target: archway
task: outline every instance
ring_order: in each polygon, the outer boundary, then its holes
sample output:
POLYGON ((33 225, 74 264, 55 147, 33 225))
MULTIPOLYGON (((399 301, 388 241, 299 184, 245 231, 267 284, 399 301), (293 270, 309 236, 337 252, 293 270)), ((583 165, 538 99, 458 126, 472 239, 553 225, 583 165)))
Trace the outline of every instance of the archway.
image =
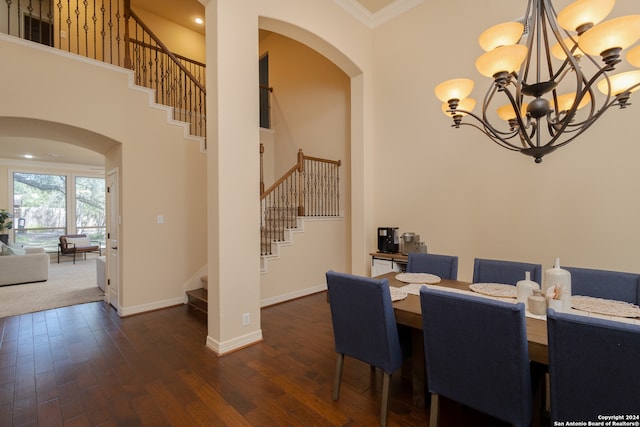
MULTIPOLYGON (((53 283, 56 290, 49 298, 43 298, 52 286, 45 286, 41 291, 36 282, 31 286, 16 286, 12 294, 25 302, 23 309, 28 310, 30 306, 37 310, 57 307, 61 304, 65 305, 95 301, 100 294, 95 264, 90 260, 90 267, 81 261, 76 265, 66 264, 67 258, 62 257, 61 263, 56 262, 56 245, 58 235, 66 233, 59 228, 48 230, 41 228, 48 225, 61 228, 62 224, 52 225, 46 219, 46 213, 36 205, 30 204, 25 208, 16 200, 14 179, 22 189, 32 188, 37 196, 40 192, 57 194, 64 193, 66 201, 63 205, 66 214, 62 219, 67 233, 96 233, 104 237, 104 229, 95 228, 96 224, 80 219, 81 212, 86 210, 77 206, 97 206, 105 201, 99 197, 79 196, 87 183, 95 181, 99 191, 92 191, 91 194, 101 195, 105 176, 105 160, 120 143, 91 131, 51 121, 22 117, 0 117, 0 157, 7 157, 0 169, 6 169, 2 175, 9 181, 3 183, 0 193, 1 207, 7 202, 16 217, 20 216, 22 220, 22 232, 18 231, 21 224, 15 219, 13 230, 15 242, 14 252, 19 254, 25 251, 21 246, 44 247, 51 260, 48 279, 44 284, 53 283), (33 154, 33 160, 17 158, 16 152, 33 154), (49 186, 49 179, 58 179, 63 187, 49 186), (30 292, 38 292, 37 300, 30 299, 30 292)), ((99 256, 97 252, 89 257, 99 256)))

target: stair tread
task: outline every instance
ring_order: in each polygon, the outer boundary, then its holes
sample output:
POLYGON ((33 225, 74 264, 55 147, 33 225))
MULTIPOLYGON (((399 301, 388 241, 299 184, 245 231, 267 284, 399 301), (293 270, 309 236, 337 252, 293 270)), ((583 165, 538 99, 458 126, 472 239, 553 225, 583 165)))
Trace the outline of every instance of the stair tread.
POLYGON ((188 305, 193 308, 202 312, 207 313, 208 303, 208 293, 207 289, 200 288, 197 289, 186 291, 186 294, 188 298, 188 305))
POLYGON ((209 301, 208 300, 208 292, 207 290, 203 288, 199 288, 194 290, 186 291, 186 294, 191 298, 192 298, 205 302, 209 301))

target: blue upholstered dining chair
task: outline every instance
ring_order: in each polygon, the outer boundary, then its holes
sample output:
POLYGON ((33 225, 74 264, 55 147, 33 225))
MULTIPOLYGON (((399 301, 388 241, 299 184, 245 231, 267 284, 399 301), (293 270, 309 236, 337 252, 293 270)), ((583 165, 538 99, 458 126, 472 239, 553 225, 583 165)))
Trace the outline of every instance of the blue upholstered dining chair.
POLYGON ((599 421, 598 415, 640 414, 640 370, 638 366, 638 355, 640 355, 640 326, 626 323, 564 313, 558 313, 548 309, 547 316, 551 415, 552 421, 572 420, 599 421))
POLYGON ((542 276, 542 265, 538 264, 510 261, 483 259, 475 258, 474 262, 473 283, 493 283, 510 284, 514 285, 519 281, 525 279, 525 272, 529 270, 531 280, 541 284, 542 276))
POLYGON ((457 280, 458 266, 458 257, 454 256, 420 253, 410 253, 408 256, 408 260, 406 272, 411 273, 428 273, 436 275, 444 279, 457 280))
POLYGON ((571 289, 573 295, 581 295, 614 300, 625 301, 636 305, 640 303, 640 274, 613 271, 571 267, 561 267, 571 273, 571 289))
POLYGON ((375 279, 330 271, 326 275, 329 301, 335 340, 335 349, 338 354, 334 381, 333 400, 339 399, 340 387, 345 354, 384 371, 380 417, 380 425, 386 426, 390 379, 393 372, 402 366, 403 354, 387 279, 375 279))
POLYGON ((524 305, 423 287, 420 292, 428 389, 431 394, 430 427, 438 426, 439 408, 439 396, 443 396, 517 426, 528 427, 532 419, 533 401, 526 329, 524 305))

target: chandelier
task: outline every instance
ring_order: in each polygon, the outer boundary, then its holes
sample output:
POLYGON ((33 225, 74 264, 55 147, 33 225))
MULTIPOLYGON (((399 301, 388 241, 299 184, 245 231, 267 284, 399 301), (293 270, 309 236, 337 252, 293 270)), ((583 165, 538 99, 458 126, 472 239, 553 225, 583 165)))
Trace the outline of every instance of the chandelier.
MULTIPOLYGON (((490 27, 479 36, 479 44, 485 52, 475 62, 477 70, 492 81, 483 101, 481 114, 472 113, 476 101, 468 97, 473 90, 474 81, 464 78, 451 79, 438 85, 435 89, 436 96, 443 102, 442 111, 453 120, 453 128, 468 124, 478 129, 500 146, 533 157, 538 164, 545 155, 570 142, 586 130, 613 105, 623 109, 628 106, 631 93, 640 89, 640 69, 612 74, 621 60, 621 51, 630 47, 640 39, 640 15, 630 15, 603 21, 615 6, 615 0, 576 0, 556 14, 551 0, 529 0, 523 22, 509 22, 490 27)), ((625 60, 634 67, 640 67, 640 44, 628 50, 625 60)))

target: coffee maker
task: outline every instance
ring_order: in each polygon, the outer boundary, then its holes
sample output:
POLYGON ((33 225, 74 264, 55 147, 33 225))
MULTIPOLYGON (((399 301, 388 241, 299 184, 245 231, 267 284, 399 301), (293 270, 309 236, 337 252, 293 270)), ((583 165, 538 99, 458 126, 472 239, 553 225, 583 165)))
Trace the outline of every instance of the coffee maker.
POLYGON ((378 227, 378 252, 385 253, 399 253, 399 244, 398 227, 378 227))
POLYGON ((402 254, 407 255, 410 253, 415 253, 420 251, 420 236, 412 232, 406 232, 401 235, 401 246, 400 250, 402 254))

